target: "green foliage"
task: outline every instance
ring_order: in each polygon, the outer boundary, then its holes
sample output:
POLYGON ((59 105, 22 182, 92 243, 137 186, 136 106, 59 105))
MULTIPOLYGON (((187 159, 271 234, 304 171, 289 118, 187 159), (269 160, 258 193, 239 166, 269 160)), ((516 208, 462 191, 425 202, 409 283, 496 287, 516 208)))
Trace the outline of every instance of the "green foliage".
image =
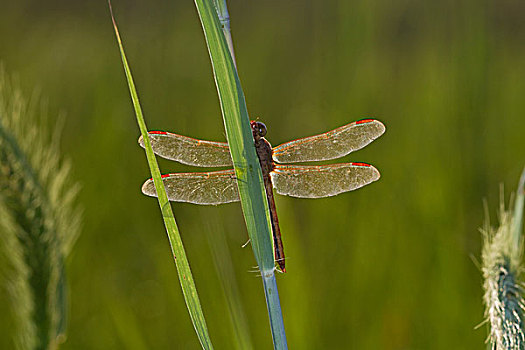
POLYGON ((81 214, 74 204, 79 185, 72 185, 70 179, 70 162, 61 160, 59 146, 60 126, 56 126, 51 134, 46 125, 47 119, 42 111, 38 110, 38 97, 27 102, 18 87, 11 82, 2 67, 0 72, 0 254, 4 263, 2 273, 10 296, 15 322, 14 332, 18 349, 54 349, 63 340, 65 333, 67 306, 66 299, 64 261, 77 237, 80 229, 81 214))
MULTIPOLYGON (((390 127, 380 140, 340 161, 372 162, 382 173, 381 180, 362 189, 331 198, 312 200, 275 196, 287 258, 287 274, 277 276, 288 342, 292 349, 482 349, 487 331, 475 328, 483 319, 482 278, 471 257, 481 251, 481 237, 475 229, 482 223, 481 197, 498 204, 500 183, 513 190, 525 157, 523 126, 525 106, 525 51, 523 47, 525 28, 521 1, 485 2, 476 1, 294 0, 275 2, 229 1, 239 72, 250 116, 268 125, 268 139, 273 145, 322 132, 360 118, 375 117, 390 127)), ((82 184, 81 198, 85 211, 84 230, 66 266, 72 295, 68 339, 62 350, 141 349, 200 348, 175 274, 156 199, 143 197, 139 188, 149 175, 143 151, 129 135, 139 136, 106 6, 98 1, 20 0, 4 2, 0 15, 1 56, 28 92, 35 85, 44 87, 51 114, 66 113, 62 145, 73 162, 76 177, 82 184)), ((217 95, 198 17, 193 1, 116 1, 120 30, 126 34, 126 49, 150 128, 213 141, 226 141, 217 95)), ((255 348, 268 350, 273 346, 260 279, 252 270, 258 265, 249 246, 240 248, 249 239, 239 203, 207 207, 177 203, 173 205, 214 344, 217 349, 233 348, 228 309, 204 235, 210 221, 222 226, 239 289, 238 305, 243 306, 255 348)), ((9 349, 11 318, 0 318, 0 349, 9 349)), ((190 172, 202 170, 158 159, 163 172, 190 172)), ((7 315, 8 298, 0 294, 0 311, 7 315)))

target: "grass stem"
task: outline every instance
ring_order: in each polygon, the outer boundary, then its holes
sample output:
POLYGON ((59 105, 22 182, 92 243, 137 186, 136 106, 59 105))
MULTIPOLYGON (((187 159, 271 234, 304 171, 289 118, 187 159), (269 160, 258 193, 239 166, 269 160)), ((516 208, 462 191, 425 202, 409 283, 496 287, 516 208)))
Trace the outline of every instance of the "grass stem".
POLYGON ((170 244, 171 251, 175 262, 179 279, 187 307, 195 330, 197 334, 202 347, 205 349, 213 349, 213 348, 198 295, 196 287, 186 255, 180 234, 162 181, 159 167, 152 149, 141 107, 129 65, 124 50, 113 13, 110 0, 108 0, 112 20, 130 93, 135 111, 137 121, 144 143, 147 160, 155 186, 157 190, 158 200, 170 244))
POLYGON ((236 174, 241 203, 253 251, 262 276, 274 345, 274 349, 287 349, 287 344, 275 275, 275 266, 272 239, 270 216, 259 161, 257 157, 244 95, 236 69, 216 9, 216 5, 210 0, 194 0, 197 8, 207 43, 218 93, 228 142, 236 174))

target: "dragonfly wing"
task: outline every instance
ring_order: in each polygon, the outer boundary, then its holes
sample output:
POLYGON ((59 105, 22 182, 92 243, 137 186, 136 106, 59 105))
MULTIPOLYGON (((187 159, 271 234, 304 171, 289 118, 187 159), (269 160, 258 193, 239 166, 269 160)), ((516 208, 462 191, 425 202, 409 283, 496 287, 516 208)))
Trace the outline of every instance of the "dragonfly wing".
POLYGON ((318 166, 307 166, 277 165, 275 169, 271 172, 272 183, 277 193, 294 197, 309 198, 318 198, 332 196, 345 192, 357 189, 379 179, 380 175, 379 171, 371 165, 364 163, 342 163, 337 164, 318 166))
MULTIPOLYGON (((185 202, 204 205, 214 205, 232 202, 239 201, 239 197, 234 170, 221 171, 202 173, 177 173, 162 175, 162 179, 170 201, 185 202)), ((148 179, 142 186, 142 192, 149 196, 157 197, 157 193, 152 179, 148 179)))
POLYGON ((288 163, 310 161, 319 161, 339 158, 364 147, 383 134, 385 130, 385 126, 380 121, 372 119, 364 119, 346 125, 325 133, 292 141, 278 146, 273 149, 273 156, 274 160, 280 163, 288 163))
MULTIPOLYGON (((162 131, 150 131, 149 136, 154 153, 164 158, 177 161, 183 164, 194 166, 208 167, 223 166, 232 166, 232 161, 227 143, 200 140, 184 136, 162 131)), ((138 141, 140 145, 144 148, 144 141, 141 135, 138 141)))

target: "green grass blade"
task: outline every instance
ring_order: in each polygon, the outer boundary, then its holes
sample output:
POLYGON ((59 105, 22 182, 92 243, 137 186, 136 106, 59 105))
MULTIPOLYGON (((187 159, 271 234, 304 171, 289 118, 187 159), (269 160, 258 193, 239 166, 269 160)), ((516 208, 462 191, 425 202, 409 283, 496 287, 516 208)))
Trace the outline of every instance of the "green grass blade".
POLYGON ((225 38, 214 6, 211 0, 195 0, 205 36, 212 64, 228 141, 236 173, 242 208, 255 257, 262 275, 274 344, 275 349, 286 349, 287 345, 275 276, 275 269, 269 212, 259 163, 255 150, 244 95, 227 42, 225 38))
POLYGON ((229 13, 227 7, 226 0, 213 0, 214 5, 221 25, 222 30, 226 40, 234 64, 236 67, 236 62, 233 45, 233 41, 231 35, 230 20, 229 13))
POLYGON ((514 206, 514 210, 512 230, 513 234, 514 242, 514 246, 520 251, 522 250, 522 246, 523 238, 522 240, 523 217, 524 206, 525 188, 525 168, 524 168, 521 175, 516 196, 516 200, 514 206))
POLYGON ((125 54, 115 20, 112 13, 111 4, 109 3, 113 23, 129 88, 133 103, 138 124, 144 141, 147 159, 155 186, 157 190, 158 200, 162 215, 168 235, 170 245, 176 265, 183 293, 190 316, 200 342, 204 349, 213 349, 209 335, 194 281, 174 216, 165 191, 158 165, 151 146, 139 101, 138 95, 133 81, 132 76, 125 54))
POLYGON ((269 217, 259 162, 256 154, 243 92, 232 61, 231 56, 220 27, 215 10, 210 1, 202 0, 195 0, 200 15, 210 54, 214 71, 214 75, 220 99, 227 137, 231 152, 238 181, 243 208, 249 228, 257 228, 261 231, 266 230, 263 234, 256 235, 255 239, 250 235, 251 242, 259 268, 263 271, 273 271, 274 267, 273 251, 270 236, 269 217))

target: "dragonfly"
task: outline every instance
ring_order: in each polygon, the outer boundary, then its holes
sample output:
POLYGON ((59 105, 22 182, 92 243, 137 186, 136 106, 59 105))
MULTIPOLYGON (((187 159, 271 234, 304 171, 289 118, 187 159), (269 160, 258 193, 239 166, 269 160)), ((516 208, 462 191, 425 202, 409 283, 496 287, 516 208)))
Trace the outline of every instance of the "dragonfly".
MULTIPOLYGON (((286 163, 295 163, 330 160, 342 157, 371 143, 385 132, 385 125, 376 119, 362 119, 318 135, 298 139, 273 147, 265 138, 267 129, 263 122, 257 121, 250 121, 255 146, 261 167, 270 214, 274 249, 274 258, 280 270, 286 273, 284 250, 273 193, 274 188, 278 194, 302 198, 319 198, 333 196, 341 193, 358 189, 379 179, 381 174, 375 167, 367 163, 357 162, 322 165, 290 165, 286 163)), ((239 196, 234 169, 206 172, 172 173, 161 175, 169 201, 184 202, 203 205, 214 205, 239 201, 239 196)), ((233 166, 228 143, 202 140, 163 131, 149 131, 149 136, 154 153, 161 157, 187 165, 202 167, 224 167, 233 166)), ((142 192, 146 195, 156 197, 157 193, 152 179, 148 179, 142 186, 142 192)), ((141 135, 138 143, 144 148, 144 141, 141 135)))

